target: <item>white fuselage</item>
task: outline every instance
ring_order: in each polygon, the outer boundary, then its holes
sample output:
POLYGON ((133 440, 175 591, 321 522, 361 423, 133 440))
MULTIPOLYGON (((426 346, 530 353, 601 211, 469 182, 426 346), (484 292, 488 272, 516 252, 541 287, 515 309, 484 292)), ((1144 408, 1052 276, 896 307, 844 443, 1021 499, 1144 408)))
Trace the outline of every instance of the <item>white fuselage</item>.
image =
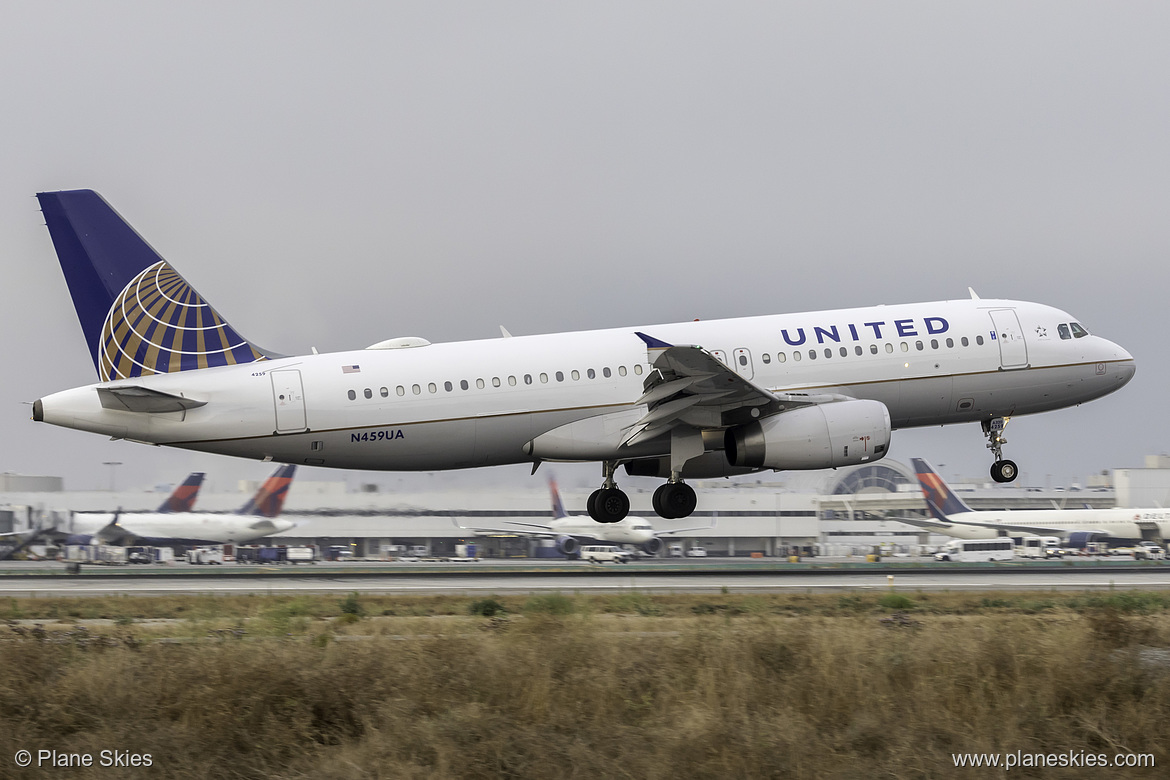
POLYGON ((184 544, 221 544, 228 543, 241 544, 293 528, 295 522, 250 515, 185 512, 181 513, 117 513, 117 525, 110 526, 115 518, 115 513, 77 513, 73 515, 72 532, 78 535, 94 535, 103 541, 120 541, 126 537, 163 543, 184 544))
MULTIPOLYGON (((1059 409, 1097 398, 1122 387, 1134 374, 1133 358, 1121 347, 1096 335, 1061 340, 1056 329, 1075 318, 1050 306, 1016 301, 973 299, 683 323, 291 357, 251 364, 156 375, 76 388, 42 398, 35 413, 45 422, 125 439, 245 457, 339 468, 398 470, 434 470, 529 462, 542 458, 527 445, 543 433, 584 418, 635 410, 653 359, 636 330, 668 343, 700 345, 757 385, 774 391, 830 393, 880 401, 888 408, 893 428, 959 423, 1059 409), (205 402, 203 406, 178 412, 148 413, 102 408, 96 388, 129 385, 205 402)), ((615 459, 669 454, 669 437, 618 452, 601 440, 559 459, 615 459)))
POLYGON ((1136 542, 1146 539, 1170 539, 1170 510, 1141 508, 1113 508, 1109 509, 1031 510, 1001 511, 974 511, 949 514, 946 519, 952 524, 949 529, 937 528, 938 532, 961 539, 986 539, 1001 536, 1040 536, 1057 535, 1067 539, 1069 534, 1079 532, 1099 532, 1110 539, 1136 542), (1018 529, 1022 526, 1035 526, 1036 530, 1031 534, 1018 529), (1004 528, 987 527, 981 524, 1004 524, 1004 528), (963 523, 978 523, 981 525, 967 525, 963 523))
POLYGON ((644 518, 628 516, 619 521, 611 523, 599 523, 591 518, 567 516, 550 520, 549 527, 553 532, 569 536, 590 538, 615 544, 628 544, 641 545, 656 537, 652 525, 644 518))

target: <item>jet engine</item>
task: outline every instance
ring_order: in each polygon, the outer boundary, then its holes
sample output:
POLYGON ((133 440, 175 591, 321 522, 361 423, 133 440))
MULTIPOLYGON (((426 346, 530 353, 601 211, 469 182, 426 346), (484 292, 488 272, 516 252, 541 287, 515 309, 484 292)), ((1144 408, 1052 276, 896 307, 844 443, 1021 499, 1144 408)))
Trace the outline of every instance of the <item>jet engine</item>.
POLYGON ((657 556, 662 551, 664 544, 660 538, 656 537, 653 537, 641 545, 642 550, 650 556, 657 556))
POLYGON ((804 407, 781 413, 727 431, 724 442, 727 459, 732 466, 750 468, 768 468, 778 470, 818 469, 861 464, 882 458, 888 450, 892 424, 885 404, 871 400, 848 400, 804 407))
POLYGON ((1071 548, 1080 549, 1085 549, 1088 543, 1105 539, 1108 535, 1103 531, 1073 531, 1068 534, 1067 546, 1071 548))
POLYGON ((575 537, 568 535, 561 535, 556 538, 556 548, 559 553, 568 557, 576 557, 580 551, 580 543, 575 537))

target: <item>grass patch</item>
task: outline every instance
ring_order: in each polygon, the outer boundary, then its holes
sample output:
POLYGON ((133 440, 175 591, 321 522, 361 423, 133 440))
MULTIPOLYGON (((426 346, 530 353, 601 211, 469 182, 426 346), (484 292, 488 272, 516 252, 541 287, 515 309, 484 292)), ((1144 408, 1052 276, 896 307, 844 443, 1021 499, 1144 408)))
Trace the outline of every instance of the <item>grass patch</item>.
MULTIPOLYGON (((87 753, 111 744, 155 757, 150 769, 118 771, 119 778, 443 778, 744 777, 846 778, 863 772, 886 777, 951 777, 953 752, 1118 752, 1120 747, 1154 755, 1156 768, 1126 770, 1125 777, 1159 777, 1170 762, 1164 736, 1170 709, 1170 614, 1160 594, 914 594, 912 632, 893 624, 885 598, 902 594, 650 594, 635 591, 606 596, 362 597, 350 612, 336 596, 218 598, 214 614, 195 596, 184 612, 200 616, 167 622, 0 624, 0 705, 0 755, 40 744, 87 753), (304 629, 291 636, 271 628, 281 622, 304 629)), ((124 616, 171 617, 179 603, 169 597, 159 602, 126 600, 124 616)), ((17 605, 23 614, 86 612, 85 599, 63 600, 50 607, 33 598, 17 605)), ((79 778, 105 777, 109 770, 77 768, 68 773, 79 778)))

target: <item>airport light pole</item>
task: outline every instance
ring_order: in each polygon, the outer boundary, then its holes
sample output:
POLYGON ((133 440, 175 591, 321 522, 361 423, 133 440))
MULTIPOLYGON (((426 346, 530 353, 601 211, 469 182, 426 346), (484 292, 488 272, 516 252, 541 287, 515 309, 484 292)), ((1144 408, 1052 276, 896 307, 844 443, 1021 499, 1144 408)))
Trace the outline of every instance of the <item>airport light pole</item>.
POLYGON ((102 464, 110 467, 110 472, 109 491, 112 493, 115 489, 115 470, 117 466, 123 465, 122 462, 114 461, 107 461, 102 464))

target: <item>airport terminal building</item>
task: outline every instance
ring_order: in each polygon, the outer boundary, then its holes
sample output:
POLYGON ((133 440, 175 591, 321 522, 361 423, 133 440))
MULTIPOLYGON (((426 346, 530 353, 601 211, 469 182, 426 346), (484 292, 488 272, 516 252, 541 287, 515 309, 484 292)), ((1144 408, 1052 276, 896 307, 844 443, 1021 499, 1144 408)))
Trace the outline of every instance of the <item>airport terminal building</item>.
MULTIPOLYGON (((886 553, 911 553, 944 543, 947 539, 889 518, 926 516, 925 503, 911 468, 889 458, 873 464, 827 471, 759 475, 756 479, 694 481, 700 500, 697 511, 687 519, 670 521, 656 517, 650 509, 652 491, 627 484, 633 514, 645 517, 660 534, 675 528, 691 529, 664 542, 703 547, 711 555, 742 556, 831 555, 864 554, 879 546, 886 553)), ((454 555, 457 544, 475 543, 480 557, 555 557, 552 542, 525 535, 519 523, 544 524, 553 518, 545 482, 534 479, 506 488, 384 493, 371 484, 351 491, 344 482, 294 481, 282 517, 298 524, 287 536, 266 538, 262 544, 349 545, 355 557, 380 558, 397 545, 425 547, 432 556, 454 555)), ((973 509, 1019 509, 1170 505, 1170 457, 1151 456, 1143 469, 1106 470, 1085 485, 1048 489, 945 477, 973 509)), ((73 512, 154 511, 170 486, 154 491, 64 491, 60 478, 0 475, 0 533, 52 527, 68 531, 73 512)), ((237 492, 201 492, 196 506, 200 511, 232 512, 255 490, 256 483, 242 481, 237 492)), ((589 489, 561 489, 568 511, 583 515, 589 489)))

